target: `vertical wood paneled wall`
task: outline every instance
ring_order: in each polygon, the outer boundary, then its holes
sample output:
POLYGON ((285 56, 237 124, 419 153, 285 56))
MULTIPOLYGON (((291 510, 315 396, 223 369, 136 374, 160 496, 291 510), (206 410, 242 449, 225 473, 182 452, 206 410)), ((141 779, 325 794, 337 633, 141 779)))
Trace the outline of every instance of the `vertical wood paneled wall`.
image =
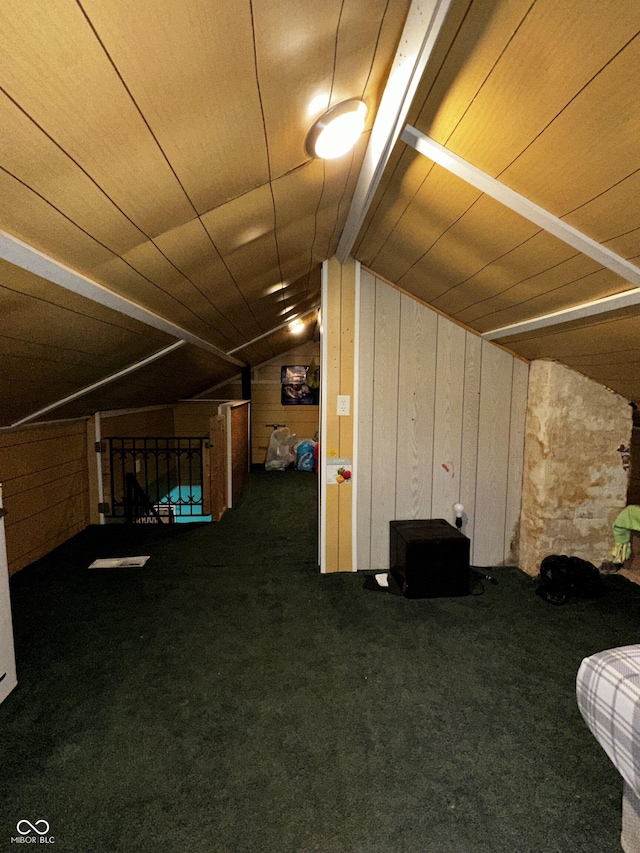
POLYGON ((352 481, 339 483, 333 478, 328 482, 326 465, 337 459, 354 460, 355 441, 354 428, 354 411, 357 405, 355 394, 355 340, 359 266, 352 259, 342 265, 334 256, 323 264, 322 303, 323 327, 321 360, 322 378, 320 479, 320 567, 323 572, 354 571, 354 498, 352 481), (339 395, 349 396, 350 414, 338 416, 337 405, 339 395))
POLYGON ((174 427, 174 406, 163 406, 135 411, 114 412, 101 414, 101 433, 103 438, 116 436, 131 437, 171 437, 175 434, 174 427))
POLYGON ((471 538, 471 563, 482 566, 516 562, 523 462, 528 365, 362 270, 359 306, 357 520, 357 568, 385 570, 389 564, 389 520, 442 517, 454 524, 453 504, 460 501, 465 507, 464 533, 471 538))
POLYGON ((86 421, 81 420, 20 430, 0 435, 0 481, 3 485, 4 502, 7 513, 5 520, 9 573, 13 573, 41 557, 86 527, 89 521, 87 449, 86 421))
POLYGON ((212 417, 218 416, 221 403, 228 398, 223 398, 215 400, 200 400, 192 402, 182 402, 174 405, 174 420, 175 436, 192 437, 208 436, 211 428, 210 422, 212 417))
MULTIPOLYGON (((286 425, 300 439, 313 438, 319 428, 319 408, 315 406, 283 406, 281 400, 281 367, 287 365, 310 365, 312 358, 318 366, 320 362, 320 345, 318 341, 311 340, 271 360, 252 369, 251 429, 252 433, 252 464, 260 465, 265 463, 267 450, 272 430, 270 424, 277 423, 286 425)), ((215 392, 216 396, 238 400, 242 399, 241 381, 236 381, 220 387, 215 392)))

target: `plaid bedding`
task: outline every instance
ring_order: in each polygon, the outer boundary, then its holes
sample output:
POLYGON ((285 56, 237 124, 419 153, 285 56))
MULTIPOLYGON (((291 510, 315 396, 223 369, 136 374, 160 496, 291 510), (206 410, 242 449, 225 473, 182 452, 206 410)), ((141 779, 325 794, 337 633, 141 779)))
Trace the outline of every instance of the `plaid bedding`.
POLYGON ((577 674, 576 689, 578 706, 587 725, 624 779, 636 795, 640 795, 640 645, 630 645, 600 652, 584 659, 577 674))

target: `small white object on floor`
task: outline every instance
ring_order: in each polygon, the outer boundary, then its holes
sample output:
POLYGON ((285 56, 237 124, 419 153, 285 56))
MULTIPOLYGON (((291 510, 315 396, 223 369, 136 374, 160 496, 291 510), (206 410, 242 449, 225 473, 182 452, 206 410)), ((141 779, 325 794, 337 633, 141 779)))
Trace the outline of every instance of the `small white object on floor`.
POLYGON ((89 569, 112 568, 134 568, 144 566, 150 557, 150 555, 145 556, 140 556, 113 558, 97 559, 88 567, 89 569))
POLYGON ((379 586, 383 587, 388 588, 389 584, 388 573, 379 573, 374 576, 379 586))

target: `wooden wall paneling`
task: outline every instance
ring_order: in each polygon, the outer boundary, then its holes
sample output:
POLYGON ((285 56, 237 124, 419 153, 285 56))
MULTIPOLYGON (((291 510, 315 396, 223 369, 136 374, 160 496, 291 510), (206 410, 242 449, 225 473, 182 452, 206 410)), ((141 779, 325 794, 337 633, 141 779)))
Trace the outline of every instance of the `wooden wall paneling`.
POLYGON ((357 491, 357 516, 355 520, 357 527, 357 570, 369 569, 371 565, 372 474, 374 465, 372 439, 373 416, 374 366, 374 353, 375 349, 374 328, 376 304, 376 280, 372 274, 362 269, 360 283, 358 353, 358 428, 357 473, 354 486, 357 491))
POLYGON ((42 556, 84 528, 90 522, 86 424, 82 421, 18 430, 0 436, 0 479, 3 483, 4 499, 6 510, 6 535, 10 573, 14 572, 42 556))
POLYGON ((235 504, 248 477, 250 464, 249 459, 249 427, 250 403, 244 403, 230 406, 232 461, 232 497, 235 504))
POLYGON ((281 367, 285 365, 308 365, 313 358, 318 366, 320 362, 320 347, 317 341, 309 340, 299 346, 282 353, 274 359, 253 369, 252 380, 251 418, 252 432, 252 464, 264 464, 273 423, 285 424, 300 439, 313 439, 319 429, 319 406, 283 406, 281 402, 281 367))
POLYGON ((473 563, 492 564, 503 562, 507 524, 512 535, 520 500, 522 464, 522 434, 526 405, 528 365, 371 276, 376 293, 362 289, 360 306, 359 471, 370 457, 370 479, 360 478, 358 497, 358 568, 388 569, 388 521, 409 515, 417 508, 408 470, 421 474, 414 455, 433 453, 429 471, 422 471, 425 482, 433 476, 431 504, 413 517, 443 517, 454 524, 453 504, 459 501, 465 506, 464 533, 470 538, 473 563), (419 412, 420 428, 413 432, 416 407, 419 412))
MULTIPOLYGON (((284 424, 300 439, 313 438, 319 429, 318 408, 309 406, 294 407, 304 410, 290 417, 288 412, 283 413, 282 408, 276 405, 272 406, 267 402, 263 402, 263 393, 258 393, 252 403, 253 408, 252 425, 252 463, 264 465, 269 441, 273 428, 270 424, 277 423, 284 424)), ((277 389, 268 389, 269 400, 279 389, 279 385, 277 389)))
POLYGON ((87 504, 86 493, 79 493, 69 495, 59 502, 49 507, 40 516, 25 518, 6 528, 7 549, 9 557, 9 575, 13 574, 33 562, 39 559, 87 527, 87 504))
POLYGON ((9 526, 21 519, 43 516, 53 507, 59 503, 67 500, 69 495, 88 494, 88 479, 86 454, 84 446, 82 456, 64 466, 56 465, 47 471, 40 474, 40 483, 35 487, 26 489, 22 488, 18 492, 7 488, 6 505, 13 518, 8 520, 9 526))
POLYGON ((399 355, 398 420, 396 476, 396 515, 397 519, 431 518, 431 505, 433 478, 433 433, 436 387, 436 350, 438 318, 436 314, 410 297, 402 294, 400 308, 400 350, 399 355))
POLYGON ((508 471, 508 454, 511 411, 511 399, 513 364, 514 359, 509 354, 486 341, 482 341, 481 385, 476 498, 475 504, 474 547, 474 562, 481 566, 503 564, 504 550, 508 471))
POLYGON ((322 297, 323 329, 321 359, 323 390, 321 401, 320 528, 320 565, 323 572, 354 571, 353 518, 354 506, 353 478, 358 478, 355 470, 351 480, 329 476, 328 466, 343 458, 353 458, 353 410, 347 415, 339 416, 337 410, 338 396, 343 394, 353 397, 354 390, 355 338, 355 305, 358 265, 352 259, 343 265, 334 256, 323 265, 323 290, 322 297))
MULTIPOLYGON (((356 270, 354 261, 342 265, 342 272, 340 301, 341 305, 340 342, 341 353, 340 362, 340 394, 350 396, 350 415, 338 417, 339 427, 339 457, 354 460, 354 412, 355 368, 356 284, 356 270)), ((354 570, 353 559, 353 541, 354 525, 353 510, 354 504, 353 479, 348 483, 337 487, 339 501, 339 571, 350 571, 354 570)))
MULTIPOLYGON (((5 503, 9 502, 14 520, 25 514, 33 514, 33 510, 42 508, 42 501, 39 492, 47 488, 51 484, 63 484, 63 480, 68 482, 82 474, 83 462, 78 444, 74 438, 73 448, 69 448, 66 454, 49 460, 49 464, 42 468, 30 468, 28 462, 25 464, 24 457, 20 460, 20 454, 28 452, 27 448, 17 448, 14 455, 19 459, 20 468, 25 472, 17 475, 3 483, 5 495, 5 503)), ((94 452, 94 468, 95 466, 95 450, 94 452)))
POLYGON ((461 481, 461 457, 465 351, 465 330, 438 314, 435 409, 433 440, 433 481, 431 510, 433 518, 443 518, 450 522, 455 519, 453 505, 459 500, 461 481))
POLYGON ((464 507, 462 532, 470 538, 470 559, 473 564, 474 555, 475 504, 478 451, 478 433, 480 400, 481 354, 482 340, 477 336, 468 331, 465 336, 464 379, 460 472, 460 490, 459 501, 464 507))
POLYGON ((226 508, 233 508, 233 439, 231 425, 231 402, 221 403, 218 409, 219 414, 223 414, 225 418, 225 456, 226 508))
POLYGON ((240 376, 236 376, 227 382, 213 388, 209 389, 200 396, 195 397, 196 400, 209 398, 214 399, 221 400, 242 399, 242 384, 240 376))
POLYGON ((217 414, 220 400, 201 400, 194 402, 186 401, 178 403, 173 407, 175 435, 185 437, 203 437, 209 435, 211 417, 217 414))
POLYGON ((226 447, 226 458, 227 504, 229 508, 233 507, 247 478, 249 470, 249 432, 250 402, 229 401, 219 405, 218 412, 225 415, 226 447))
MULTIPOLYGON (((337 396, 340 392, 340 376, 341 338, 340 334, 341 310, 340 298, 342 269, 337 259, 332 258, 327 262, 328 272, 328 297, 323 306, 323 322, 325 338, 324 353, 325 392, 324 403, 326 407, 325 444, 321 449, 321 453, 326 455, 327 462, 339 456, 340 444, 340 426, 336 411, 337 396)), ((339 564, 339 502, 338 487, 327 484, 324 497, 324 512, 326 533, 324 551, 326 572, 337 571, 339 564)))
POLYGON ((211 417, 209 438, 210 448, 209 458, 210 486, 210 498, 212 521, 219 521, 227 508, 227 493, 226 436, 226 418, 224 414, 219 414, 211 417))
MULTIPOLYGON (((11 96, 74 160, 80 164, 125 213, 149 236, 156 236, 179 222, 193 218, 194 212, 168 163, 78 5, 67 0, 57 3, 55 15, 48 15, 46 27, 41 25, 41 8, 37 0, 11 0, 3 6, 3 25, 0 43, 0 73, 5 88, 11 96)), ((124 27, 130 20, 130 9, 120 19, 124 27)))
POLYGON ((174 408, 170 406, 161 406, 145 410, 116 413, 104 412, 101 417, 101 432, 103 438, 116 436, 121 437, 172 437, 177 434, 174 429, 174 408))
POLYGON ((375 343, 372 448, 372 468, 371 569, 386 569, 389 563, 389 521, 396 518, 396 488, 399 350, 400 320, 400 292, 376 279, 375 343))
POLYGON ((35 473, 43 471, 70 459, 79 459, 86 451, 84 421, 73 423, 18 430, 0 436, 0 481, 4 486, 5 502, 11 491, 11 481, 35 473))
POLYGON ((525 419, 527 402, 529 369, 527 364, 518 359, 513 359, 513 366, 509 442, 505 526, 504 561, 508 564, 517 564, 518 559, 519 527, 524 459, 525 419))

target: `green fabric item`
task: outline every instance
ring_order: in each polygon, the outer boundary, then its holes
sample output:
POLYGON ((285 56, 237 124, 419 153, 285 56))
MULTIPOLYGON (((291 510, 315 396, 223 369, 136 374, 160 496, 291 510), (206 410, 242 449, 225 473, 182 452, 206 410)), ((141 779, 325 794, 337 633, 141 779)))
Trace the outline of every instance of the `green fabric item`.
POLYGON ((632 531, 640 531, 640 505, 628 505, 619 514, 616 518, 613 525, 613 533, 615 546, 612 552, 615 563, 621 563, 628 559, 631 553, 631 539, 632 531))

